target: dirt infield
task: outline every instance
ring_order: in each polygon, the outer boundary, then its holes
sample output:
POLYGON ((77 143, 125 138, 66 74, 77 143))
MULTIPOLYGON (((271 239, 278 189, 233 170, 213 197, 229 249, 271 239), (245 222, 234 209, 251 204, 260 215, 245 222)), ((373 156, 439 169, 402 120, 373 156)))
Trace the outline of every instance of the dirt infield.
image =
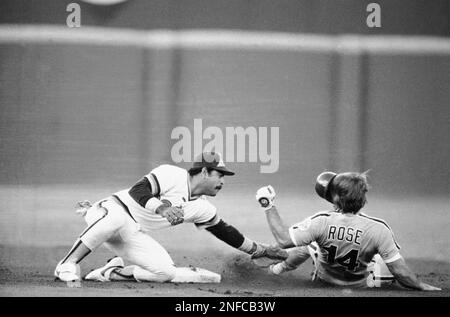
MULTIPOLYGON (((83 282, 81 288, 68 288, 64 283, 54 280, 53 271, 56 264, 66 253, 76 237, 85 228, 82 219, 73 213, 73 202, 82 199, 99 199, 112 191, 108 187, 103 189, 46 187, 30 188, 0 188, 0 197, 3 201, 0 214, 0 296, 5 297, 118 297, 301 297, 305 296, 328 297, 359 297, 450 296, 450 265, 448 199, 382 199, 369 197, 368 214, 385 219, 391 225, 402 248, 402 253, 410 266, 425 282, 443 288, 442 292, 431 293, 401 290, 395 286, 385 289, 352 290, 327 286, 311 282, 309 278, 312 266, 309 260, 301 268, 278 277, 269 275, 266 270, 253 265, 248 256, 226 245, 204 230, 197 230, 193 225, 187 224, 154 233, 153 237, 165 247, 178 266, 197 266, 222 274, 221 284, 192 284, 115 282, 109 283, 83 282)), ((222 196, 212 199, 221 216, 251 238, 266 243, 274 243, 264 218, 253 201, 253 188, 249 192, 233 193, 225 191, 222 196), (233 209, 228 203, 233 198, 233 209)), ((279 208, 287 223, 291 224, 327 206, 312 195, 293 195, 279 191, 279 208)), ((81 262, 82 275, 104 264, 107 259, 113 256, 107 249, 102 247, 81 262)))
MULTIPOLYGON (((309 261, 301 268, 278 277, 267 274, 266 270, 257 267, 252 264, 247 256, 239 254, 199 252, 189 252, 189 257, 181 255, 182 250, 173 256, 175 262, 185 266, 191 265, 206 268, 222 274, 222 282, 218 284, 191 284, 114 282, 106 283, 83 281, 81 288, 68 288, 63 282, 55 281, 52 274, 55 264, 68 248, 61 247, 46 248, 26 247, 14 247, 0 246, 2 257, 0 265, 0 296, 51 297, 67 296, 72 297, 102 297, 106 296, 135 297, 203 297, 228 297, 296 297, 313 296, 318 297, 353 296, 364 297, 393 296, 397 297, 408 296, 450 296, 450 267, 447 262, 428 261, 413 259, 408 259, 411 267, 418 273, 422 280, 445 289, 440 293, 430 293, 401 290, 394 286, 384 289, 351 290, 343 288, 337 288, 310 282, 309 277, 312 266, 309 261)), ((101 264, 112 255, 107 249, 100 249, 85 261, 81 267, 84 275, 101 264)))

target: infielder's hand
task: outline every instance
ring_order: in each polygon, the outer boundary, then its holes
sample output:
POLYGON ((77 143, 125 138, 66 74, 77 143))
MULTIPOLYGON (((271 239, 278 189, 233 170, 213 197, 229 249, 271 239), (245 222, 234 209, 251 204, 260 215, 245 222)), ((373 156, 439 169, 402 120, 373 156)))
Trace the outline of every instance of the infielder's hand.
POLYGON ((177 225, 183 222, 184 222, 184 214, 183 210, 179 207, 170 207, 163 205, 156 211, 162 216, 167 219, 172 226, 177 225))
POLYGON ((261 258, 269 258, 269 259, 282 261, 288 258, 288 252, 278 246, 274 245, 270 245, 258 244, 257 248, 251 255, 251 259, 253 260, 261 258))
POLYGON ((276 194, 274 188, 270 185, 262 187, 256 191, 256 199, 264 210, 266 210, 270 209, 274 205, 274 201, 276 194))

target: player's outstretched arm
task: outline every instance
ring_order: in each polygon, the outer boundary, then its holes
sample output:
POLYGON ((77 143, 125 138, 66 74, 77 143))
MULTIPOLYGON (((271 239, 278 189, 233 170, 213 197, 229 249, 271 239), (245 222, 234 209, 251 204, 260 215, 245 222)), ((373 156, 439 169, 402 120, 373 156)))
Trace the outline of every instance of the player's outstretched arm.
POLYGON ((265 211, 267 221, 269 225, 271 231, 275 239, 280 247, 285 248, 290 248, 295 246, 290 237, 288 228, 283 221, 278 212, 276 206, 273 207, 265 211))
POLYGON ((402 286, 413 289, 425 291, 437 291, 441 290, 441 289, 422 282, 416 276, 407 265, 403 257, 402 257, 397 260, 386 264, 388 268, 395 278, 402 286))
POLYGON ((221 219, 216 225, 205 228, 219 239, 231 246, 252 256, 252 258, 267 257, 271 259, 280 260, 287 259, 288 255, 286 251, 276 246, 269 246, 265 245, 255 242, 250 239, 246 237, 238 230, 233 226, 228 224, 221 219))
POLYGON ((274 188, 270 185, 259 188, 256 194, 256 199, 265 212, 267 221, 271 231, 275 239, 280 247, 285 248, 289 248, 295 246, 292 241, 289 234, 289 229, 285 224, 280 216, 276 207, 274 204, 274 200, 276 195, 274 188))

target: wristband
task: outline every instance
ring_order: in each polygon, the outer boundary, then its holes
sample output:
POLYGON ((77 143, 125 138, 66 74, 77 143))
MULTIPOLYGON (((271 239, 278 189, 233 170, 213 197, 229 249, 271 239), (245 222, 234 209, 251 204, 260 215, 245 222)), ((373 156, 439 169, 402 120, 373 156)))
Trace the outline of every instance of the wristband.
POLYGON ((239 249, 239 250, 247 253, 251 255, 252 254, 256 251, 258 246, 257 245, 255 242, 245 237, 243 242, 241 246, 237 248, 239 249))

